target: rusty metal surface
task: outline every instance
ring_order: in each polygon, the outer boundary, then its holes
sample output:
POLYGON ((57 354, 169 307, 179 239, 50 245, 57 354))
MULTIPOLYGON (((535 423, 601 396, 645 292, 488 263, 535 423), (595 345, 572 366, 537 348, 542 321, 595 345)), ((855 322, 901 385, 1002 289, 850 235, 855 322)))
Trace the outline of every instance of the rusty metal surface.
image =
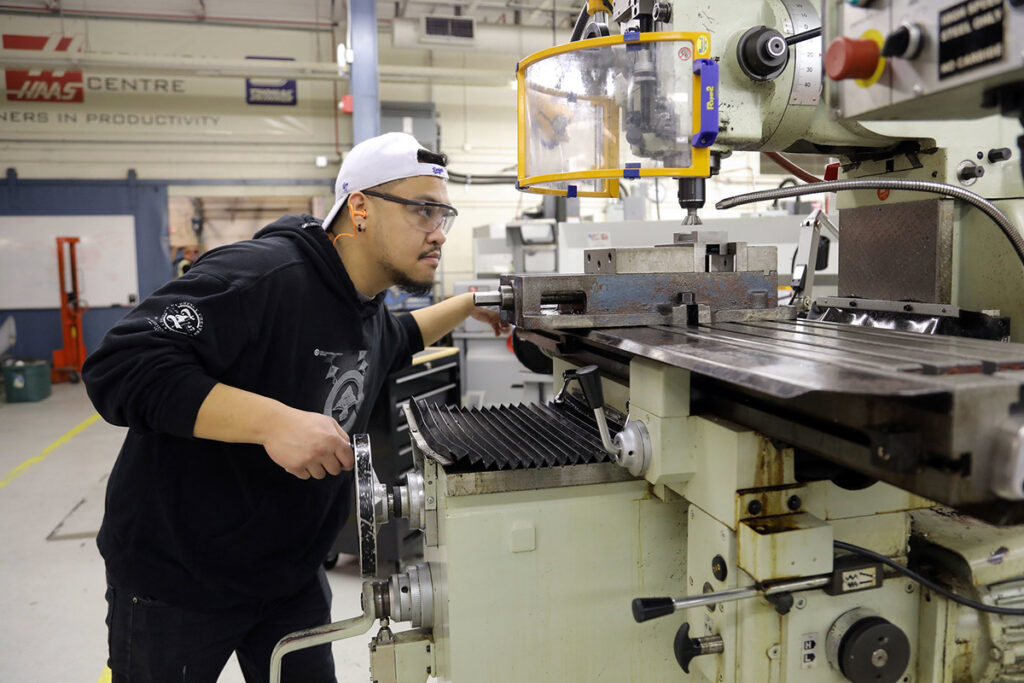
POLYGON ((777 305, 777 272, 759 272, 584 274, 527 276, 519 275, 502 276, 501 283, 512 287, 515 293, 514 311, 502 310, 502 319, 525 329, 577 329, 657 325, 670 323, 677 317, 680 306, 686 303, 704 305, 713 310, 773 308, 777 305))

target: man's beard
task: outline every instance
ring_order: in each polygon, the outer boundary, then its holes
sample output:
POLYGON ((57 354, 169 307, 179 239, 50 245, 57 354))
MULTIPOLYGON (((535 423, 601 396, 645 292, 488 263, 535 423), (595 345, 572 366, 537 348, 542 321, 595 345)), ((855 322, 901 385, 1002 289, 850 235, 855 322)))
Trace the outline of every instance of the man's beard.
POLYGON ((411 296, 420 297, 425 296, 431 293, 433 289, 433 278, 426 282, 421 282, 413 280, 405 273, 400 271, 391 264, 381 264, 388 271, 389 279, 403 292, 409 293, 411 296))

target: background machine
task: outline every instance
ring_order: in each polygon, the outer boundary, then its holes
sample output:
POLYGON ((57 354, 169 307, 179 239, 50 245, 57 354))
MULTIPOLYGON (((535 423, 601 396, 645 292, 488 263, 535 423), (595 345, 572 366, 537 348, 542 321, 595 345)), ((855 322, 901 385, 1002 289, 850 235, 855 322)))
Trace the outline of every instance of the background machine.
POLYGON ((407 409, 416 466, 399 488, 376 484, 369 441, 356 438, 363 571, 375 575, 375 530, 393 516, 425 529, 424 561, 397 575, 365 582, 363 616, 283 640, 274 661, 296 647, 360 633, 384 620, 370 647, 375 681, 668 681, 948 682, 1024 680, 1024 485, 1024 160, 1024 6, 1010 0, 710 1, 595 0, 581 14, 572 42, 525 58, 519 63, 520 189, 570 196, 615 196, 619 182, 648 177, 676 178, 688 219, 671 245, 586 250, 577 274, 502 276, 499 291, 479 295, 552 359, 559 392, 554 402, 472 410, 412 404, 407 409), (840 256, 837 297, 815 298, 809 282, 817 237, 835 228, 818 213, 806 217, 801 248, 809 268, 794 270, 792 305, 779 306, 775 250, 699 233, 705 181, 732 150, 829 153, 842 161, 836 180, 722 200, 717 207, 824 191, 838 191, 840 256), (387 621, 411 621, 414 630, 393 633, 387 621))

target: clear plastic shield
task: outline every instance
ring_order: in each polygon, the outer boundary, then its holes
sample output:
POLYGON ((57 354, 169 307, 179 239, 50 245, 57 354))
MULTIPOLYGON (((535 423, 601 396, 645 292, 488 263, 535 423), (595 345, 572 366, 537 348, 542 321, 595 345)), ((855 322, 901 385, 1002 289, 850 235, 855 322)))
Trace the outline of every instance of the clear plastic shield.
MULTIPOLYGON (((520 188, 537 192, 586 196, 618 196, 618 179, 651 175, 674 176, 704 175, 691 144, 696 119, 693 100, 700 93, 695 88, 694 61, 699 55, 695 34, 654 34, 641 34, 646 40, 627 42, 620 36, 583 41, 532 56, 522 63, 519 71, 520 141, 520 188), (672 36, 687 35, 687 40, 672 36)), ((701 46, 707 51, 706 37, 701 46)))

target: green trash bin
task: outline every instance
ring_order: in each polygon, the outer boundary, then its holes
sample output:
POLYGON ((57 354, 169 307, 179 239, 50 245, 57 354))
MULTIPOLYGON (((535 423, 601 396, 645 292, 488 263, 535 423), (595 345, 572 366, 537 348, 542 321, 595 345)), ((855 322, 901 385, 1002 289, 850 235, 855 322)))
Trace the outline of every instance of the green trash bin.
POLYGON ((43 400, 51 395, 51 385, 50 364, 45 361, 31 361, 22 363, 3 366, 3 375, 6 398, 7 403, 22 402, 31 402, 43 400))

